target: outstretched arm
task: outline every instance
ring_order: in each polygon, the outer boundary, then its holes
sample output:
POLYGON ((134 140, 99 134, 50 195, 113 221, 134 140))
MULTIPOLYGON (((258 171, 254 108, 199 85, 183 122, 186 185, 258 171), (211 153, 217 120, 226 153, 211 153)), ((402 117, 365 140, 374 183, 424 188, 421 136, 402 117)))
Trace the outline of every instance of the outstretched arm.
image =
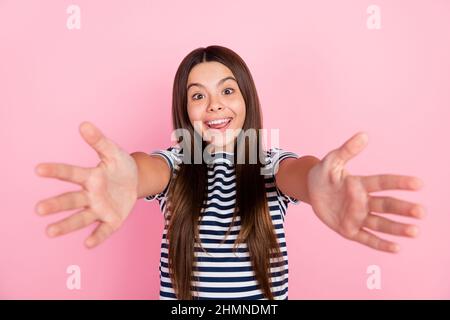
POLYGON ((157 156, 149 155, 143 152, 135 152, 131 154, 137 165, 138 175, 137 198, 142 198, 149 195, 153 195, 162 192, 167 185, 170 179, 170 169, 168 165, 161 157, 157 156))
POLYGON ((418 232, 417 226, 396 222, 376 213, 387 213, 416 218, 423 218, 425 211, 424 206, 391 197, 370 195, 369 193, 386 190, 419 190, 422 186, 421 180, 415 177, 389 174, 366 176, 350 175, 344 168, 346 163, 360 153, 366 147, 368 139, 366 133, 357 133, 340 147, 330 152, 320 161, 310 156, 297 159, 286 159, 281 162, 276 177, 276 182, 279 189, 286 194, 309 203, 320 220, 333 230, 348 239, 356 241, 375 249, 390 252, 397 252, 399 248, 398 244, 382 239, 366 229, 400 236, 415 237, 418 232))
POLYGON ((317 158, 309 155, 308 156, 304 156, 297 159, 291 158, 284 159, 280 163, 278 171, 275 176, 277 186, 283 193, 288 195, 303 202, 310 204, 307 182, 307 176, 311 168, 321 161, 317 158))

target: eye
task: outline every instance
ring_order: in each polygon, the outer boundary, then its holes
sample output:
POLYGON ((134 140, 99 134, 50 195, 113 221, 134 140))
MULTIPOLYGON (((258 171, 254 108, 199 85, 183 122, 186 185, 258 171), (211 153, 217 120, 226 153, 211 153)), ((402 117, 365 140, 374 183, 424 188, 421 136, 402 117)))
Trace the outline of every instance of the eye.
POLYGON ((192 97, 193 100, 199 100, 195 98, 197 95, 204 96, 202 94, 196 93, 198 94, 194 94, 192 97))
MULTIPOLYGON (((234 92, 234 89, 230 88, 226 88, 224 91, 224 92, 228 90, 232 92, 234 92)), ((230 92, 230 94, 231 94, 231 93, 230 92)))

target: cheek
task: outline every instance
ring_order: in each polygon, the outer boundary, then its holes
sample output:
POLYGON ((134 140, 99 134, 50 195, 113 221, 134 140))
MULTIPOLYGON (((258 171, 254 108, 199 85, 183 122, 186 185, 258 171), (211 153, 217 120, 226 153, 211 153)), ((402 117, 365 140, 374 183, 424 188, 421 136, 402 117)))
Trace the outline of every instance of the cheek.
POLYGON ((203 114, 201 110, 202 109, 195 106, 188 106, 187 110, 189 119, 191 124, 197 132, 201 134, 205 129, 203 126, 202 118, 203 114))
POLYGON ((246 112, 245 103, 242 101, 239 105, 238 104, 234 110, 233 110, 234 112, 237 116, 238 122, 240 126, 242 126, 245 120, 246 112))
POLYGON ((245 105, 242 105, 241 109, 240 110, 240 115, 244 120, 246 115, 246 110, 245 105))
POLYGON ((188 106, 187 110, 188 112, 189 120, 190 118, 191 123, 195 121, 201 120, 202 112, 201 114, 200 108, 196 108, 195 106, 188 106))

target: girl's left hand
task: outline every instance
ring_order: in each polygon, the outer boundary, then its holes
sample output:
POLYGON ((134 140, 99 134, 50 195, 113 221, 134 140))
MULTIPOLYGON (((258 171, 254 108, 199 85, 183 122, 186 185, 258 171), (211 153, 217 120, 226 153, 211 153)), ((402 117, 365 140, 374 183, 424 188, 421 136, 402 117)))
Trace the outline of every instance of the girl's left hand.
POLYGON ((394 235, 412 237, 416 236, 418 231, 417 226, 396 222, 374 213, 388 213, 417 218, 422 218, 425 212, 424 208, 420 205, 387 196, 374 196, 368 193, 378 191, 395 189, 404 190, 417 190, 421 188, 422 184, 421 180, 415 177, 386 174, 367 176, 350 175, 344 167, 347 162, 361 152, 367 144, 368 138, 366 134, 362 132, 353 136, 339 148, 330 152, 308 172, 308 189, 311 206, 316 215, 329 227, 347 239, 353 240, 378 250, 390 252, 397 252, 399 248, 398 244, 380 238, 369 231, 367 229, 394 235))

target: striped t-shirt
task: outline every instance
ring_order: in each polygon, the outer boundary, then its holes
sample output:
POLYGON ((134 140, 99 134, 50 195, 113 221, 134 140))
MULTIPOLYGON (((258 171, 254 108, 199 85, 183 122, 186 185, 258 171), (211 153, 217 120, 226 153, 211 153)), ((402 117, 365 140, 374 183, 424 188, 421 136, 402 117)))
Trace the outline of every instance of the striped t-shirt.
MULTIPOLYGON (((235 172, 233 164, 233 154, 221 151, 211 154, 215 157, 208 165, 208 199, 202 210, 199 225, 199 233, 201 244, 194 244, 194 259, 193 275, 197 281, 191 283, 197 290, 192 292, 194 299, 265 299, 262 291, 259 287, 252 267, 246 243, 239 244, 233 253, 233 246, 240 229, 240 219, 238 215, 227 239, 221 244, 232 220, 235 203, 235 172), (207 252, 203 251, 202 246, 207 252)), ((266 192, 269 210, 283 257, 283 264, 279 266, 271 266, 270 274, 272 282, 271 289, 275 299, 288 299, 288 259, 284 227, 284 222, 288 203, 298 204, 299 201, 284 194, 277 187, 275 183, 274 168, 285 158, 298 158, 297 154, 284 151, 278 148, 273 148, 265 152, 266 158, 266 170, 272 174, 265 174, 266 192)), ((172 286, 168 268, 167 222, 162 237, 159 272, 160 270, 160 299, 176 299, 172 286)), ((172 171, 172 177, 176 175, 183 158, 182 149, 178 144, 165 150, 157 150, 150 154, 164 157, 172 171)), ((146 202, 158 199, 161 211, 167 218, 166 207, 167 195, 170 186, 170 182, 161 193, 145 197, 146 202)))

